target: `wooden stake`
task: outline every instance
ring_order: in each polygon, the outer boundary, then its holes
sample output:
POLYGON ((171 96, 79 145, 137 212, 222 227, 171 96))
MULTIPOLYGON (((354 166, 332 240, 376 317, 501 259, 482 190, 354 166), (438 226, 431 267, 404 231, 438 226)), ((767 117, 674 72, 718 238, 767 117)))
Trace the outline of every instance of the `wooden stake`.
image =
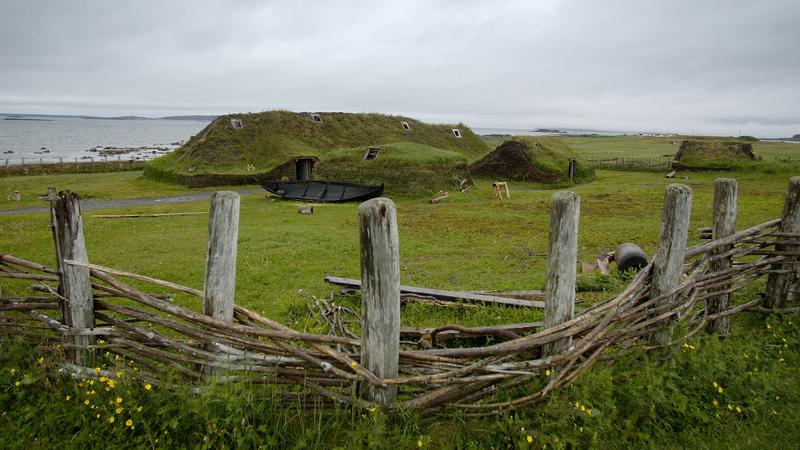
MULTIPOLYGON (((685 255, 691 206, 691 189, 687 186, 680 184, 670 184, 666 189, 662 214, 662 220, 658 244, 655 256, 653 260, 653 272, 651 281, 650 294, 654 298, 670 291, 679 284, 685 255)), ((652 341, 661 345, 670 343, 674 326, 670 323, 650 336, 652 341)), ((674 299, 670 296, 665 296, 656 306, 668 304, 674 299)))
MULTIPOLYGON (((772 270, 784 271, 789 269, 789 273, 771 273, 768 278, 764 303, 767 308, 780 309, 787 303, 789 299, 794 297, 792 286, 797 284, 797 273, 791 265, 776 264, 772 270)), ((800 233, 800 177, 792 177, 790 180, 781 221, 780 232, 787 233, 800 233)), ((776 244, 776 250, 792 252, 798 250, 798 245, 776 244)))
MULTIPOLYGON (((80 331, 94 327, 94 320, 93 301, 89 269, 84 267, 65 264, 64 260, 75 260, 88 264, 88 256, 86 251, 79 203, 77 194, 67 192, 62 192, 51 201, 51 223, 56 249, 57 265, 61 280, 58 294, 69 300, 68 304, 62 300, 62 314, 64 323, 71 327, 73 331, 80 331)), ((92 344, 94 340, 92 336, 74 336, 68 339, 76 346, 69 353, 76 365, 83 366, 87 364, 85 346, 92 344)))
MULTIPOLYGON (((240 199, 238 193, 226 191, 212 193, 210 215, 208 228, 209 232, 207 251, 204 296, 204 314, 229 324, 233 321, 236 269, 237 246, 240 199)), ((202 370, 205 375, 212 375, 215 371, 209 366, 204 366, 202 370)))
MULTIPOLYGON (((550 234, 548 246, 547 282, 545 293, 545 305, 544 318, 545 328, 552 327, 572 319, 574 315, 575 291, 577 256, 577 243, 580 203, 580 198, 573 192, 564 191, 555 193, 552 198, 550 221, 550 234)), ((543 347, 543 356, 555 355, 564 351, 568 348, 571 342, 570 337, 550 343, 543 347)))
MULTIPOLYGON (((384 198, 378 198, 362 203, 359 207, 361 269, 362 291, 362 332, 361 361, 365 369, 382 379, 397 378, 399 361, 400 319, 400 304, 399 249, 396 208, 391 200, 384 198)), ((366 400, 380 404, 389 404, 396 399, 396 386, 380 387, 366 384, 362 389, 362 394, 366 400)))
MULTIPOLYGON (((715 182, 713 209, 712 241, 735 234, 735 230, 737 211, 737 183, 735 179, 719 178, 715 182)), ((726 293, 706 300, 706 316, 728 310, 731 295, 726 293)), ((729 334, 729 317, 725 316, 718 319, 710 321, 707 327, 708 332, 715 332, 723 336, 729 334)), ((727 256, 711 261, 710 270, 716 272, 728 269, 732 266, 732 256, 727 256)), ((714 251, 713 254, 720 254, 728 252, 731 248, 730 246, 723 246, 714 251)), ((721 291, 727 290, 727 286, 720 286, 721 291)))

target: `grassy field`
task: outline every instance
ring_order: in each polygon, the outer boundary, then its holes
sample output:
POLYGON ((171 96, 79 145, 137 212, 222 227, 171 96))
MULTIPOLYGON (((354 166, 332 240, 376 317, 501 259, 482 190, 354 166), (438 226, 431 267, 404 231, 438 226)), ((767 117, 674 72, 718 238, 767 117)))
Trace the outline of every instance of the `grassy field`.
MULTIPOLYGON (((48 371, 33 355, 4 340, 0 352, 0 444, 6 448, 49 447, 65 438, 68 447, 83 448, 101 441, 114 446, 190 447, 351 448, 446 448, 648 448, 787 448, 800 442, 796 410, 800 405, 800 333, 791 316, 767 319, 771 330, 764 328, 764 317, 742 317, 734 321, 734 335, 724 341, 699 337, 696 351, 680 351, 666 365, 638 353, 612 366, 598 366, 575 385, 537 406, 496 418, 478 420, 456 415, 431 420, 412 413, 363 415, 346 409, 325 415, 283 408, 273 402, 266 387, 216 388, 198 397, 182 392, 148 392, 134 384, 121 386, 126 407, 144 407, 134 416, 137 429, 106 423, 108 409, 102 404, 102 421, 77 402, 85 388, 48 371), (589 418, 574 403, 590 406, 597 413, 589 418), (725 385, 725 394, 715 394, 714 382, 725 385)), ((474 188, 431 206, 424 197, 396 196, 400 233, 402 284, 448 289, 505 290, 543 288, 551 191, 534 184, 512 183, 511 200, 493 200, 488 180, 479 180, 474 188)), ((359 262, 356 204, 317 205, 313 216, 297 215, 295 202, 269 200, 261 193, 242 196, 237 275, 237 302, 299 329, 303 327, 306 295, 326 296, 333 290, 321 280, 325 274, 358 278, 359 262)), ((208 211, 207 201, 175 205, 153 205, 84 213, 85 233, 90 261, 202 288, 207 226, 206 216, 123 219, 91 218, 91 214, 208 211)), ((582 197, 578 261, 592 262, 598 253, 612 249, 620 242, 636 242, 651 256, 657 240, 664 186, 673 182, 685 183, 694 190, 689 244, 698 243, 696 228, 710 225, 713 182, 719 173, 690 173, 688 179, 670 180, 655 173, 600 171, 596 182, 570 188, 582 197)), ((92 198, 130 198, 186 193, 183 187, 142 179, 140 172, 114 174, 0 178, 2 189, 23 191, 25 205, 41 205, 32 195, 52 186, 84 193, 92 198)), ((0 216, 0 251, 52 266, 54 258, 47 213, 0 216)), ((759 173, 727 173, 739 180, 739 230, 780 215, 789 172, 767 177, 759 173)), ((540 312, 497 307, 442 308, 414 303, 403 306, 403 325, 486 324, 541 319, 540 312)), ((609 297, 625 280, 603 281, 595 275, 581 275, 578 285, 593 292, 580 294, 593 300, 609 297)), ((0 282, 3 293, 25 292, 23 284, 0 282)), ((179 296, 175 301, 199 310, 201 305, 179 296)), ((738 298, 740 302, 758 293, 758 285, 738 298)), ((19 207, 20 203, 0 200, 0 208, 19 207)), ((358 299, 342 298, 356 307, 358 299)))

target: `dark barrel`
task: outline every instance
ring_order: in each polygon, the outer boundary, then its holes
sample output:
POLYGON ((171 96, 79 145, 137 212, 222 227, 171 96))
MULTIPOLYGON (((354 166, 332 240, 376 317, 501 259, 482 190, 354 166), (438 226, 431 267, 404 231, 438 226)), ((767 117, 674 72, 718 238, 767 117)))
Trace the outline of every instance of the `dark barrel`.
POLYGON ((614 256, 619 271, 624 271, 632 269, 638 270, 647 265, 648 261, 646 256, 640 247, 632 243, 622 243, 617 246, 614 256))

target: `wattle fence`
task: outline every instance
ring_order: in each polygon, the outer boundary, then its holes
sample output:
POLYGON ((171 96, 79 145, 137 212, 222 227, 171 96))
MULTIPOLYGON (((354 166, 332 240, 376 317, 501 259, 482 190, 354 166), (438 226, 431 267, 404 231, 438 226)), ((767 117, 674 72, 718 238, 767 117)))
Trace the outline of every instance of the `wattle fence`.
POLYGON ((543 325, 530 331, 510 331, 508 326, 469 328, 451 324, 422 332, 420 340, 401 340, 400 274, 396 208, 389 199, 374 199, 359 205, 362 297, 361 314, 327 301, 318 302, 320 320, 327 324, 327 334, 303 333, 235 304, 235 271, 240 197, 232 192, 216 192, 211 201, 205 286, 203 291, 90 263, 86 253, 78 197, 65 191, 51 198, 51 215, 58 267, 52 268, 0 253, 0 277, 37 282, 33 287, 41 296, 0 298, 0 334, 63 344, 70 362, 63 367, 81 377, 107 376, 127 360, 136 363, 135 376, 155 385, 164 382, 167 372, 199 386, 209 381, 301 386, 305 389, 277 389, 291 403, 317 407, 341 403, 361 408, 405 408, 427 411, 449 408, 476 415, 499 414, 529 404, 570 383, 598 361, 613 359, 628 351, 665 349, 683 343, 698 332, 729 333, 729 316, 748 311, 788 312, 797 288, 800 235, 800 177, 791 178, 782 216, 742 231, 735 232, 737 181, 723 178, 715 182, 712 241, 686 249, 692 190, 677 183, 666 188, 659 241, 655 256, 617 296, 574 314, 580 197, 570 192, 556 192, 552 201, 543 325), (120 280, 124 279, 196 297, 202 313, 173 304, 166 296, 147 292, 120 280), (754 300, 733 305, 731 295, 761 279, 766 279, 766 291, 754 300), (492 336, 492 345, 468 346, 479 335, 492 336), (450 332, 445 344, 435 336, 450 332), (92 370, 101 364, 109 370, 92 370))

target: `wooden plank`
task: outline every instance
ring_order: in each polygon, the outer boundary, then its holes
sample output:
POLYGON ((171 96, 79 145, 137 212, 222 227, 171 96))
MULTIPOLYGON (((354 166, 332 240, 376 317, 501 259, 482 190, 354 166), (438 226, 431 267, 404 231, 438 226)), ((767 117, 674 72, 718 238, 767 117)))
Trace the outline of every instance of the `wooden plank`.
POLYGON ((167 213, 145 214, 115 214, 93 215, 90 217, 95 218, 140 218, 144 217, 148 218, 157 217, 189 216, 194 215, 203 215, 208 213, 206 212, 178 212, 174 213, 167 213))
MULTIPOLYGON (((653 270, 650 291, 650 295, 654 298, 670 291, 679 284, 685 258, 689 221, 691 210, 691 190, 688 186, 680 184, 670 184, 666 188, 662 213, 662 220, 657 249, 653 262, 653 270)), ((663 345, 668 343, 672 340, 673 326, 670 322, 663 328, 651 334, 651 341, 663 345)), ((656 306, 660 306, 671 303, 673 299, 669 297, 665 297, 658 302, 656 306)))
MULTIPOLYGON (((544 302, 509 298, 492 295, 474 293, 470 291, 450 291, 401 285, 400 290, 401 294, 411 294, 434 297, 439 300, 448 301, 459 301, 492 304, 499 304, 509 306, 519 306, 539 308, 544 308, 544 302)), ((325 276, 325 281, 331 284, 356 289, 361 289, 361 280, 331 276, 325 276)))
MULTIPOLYGON (((577 248, 580 202, 580 197, 571 191, 556 192, 552 197, 550 219, 550 232, 548 245, 547 283, 545 293, 544 323, 546 328, 556 326, 573 318, 576 292, 576 284, 577 248)), ((550 356, 558 354, 564 351, 570 346, 571 338, 564 338, 548 344, 543 347, 543 356, 550 356)))
MULTIPOLYGON (((364 280, 361 299, 362 309, 361 362, 365 369, 382 379, 398 377, 400 341, 400 283, 399 244, 396 207, 392 201, 386 198, 376 198, 363 203, 359 206, 361 279, 364 280)), ((368 401, 384 405, 392 403, 396 398, 397 386, 382 387, 364 384, 361 390, 363 396, 368 401)))
MULTIPOLYGON (((772 267, 777 273, 771 273, 768 278, 764 302, 766 308, 780 309, 794 296, 793 291, 798 290, 794 287, 797 283, 798 274, 795 270, 791 270, 787 273, 780 273, 793 267, 783 264, 777 264, 772 267)), ((789 182, 788 191, 785 200, 784 208, 781 220, 780 232, 789 234, 800 233, 800 177, 792 177, 789 182)), ((798 249, 798 245, 776 245, 776 251, 790 253, 798 249)))
MULTIPOLYGON (((711 231, 712 240, 723 238, 734 234, 737 214, 737 183, 735 179, 717 178, 715 182, 713 205, 713 225, 711 231)), ((706 316, 726 311, 729 307, 730 301, 730 294, 726 293, 706 299, 706 316)), ((711 321, 707 326, 708 332, 715 332, 723 336, 729 334, 729 315, 711 321)), ((728 269, 732 266, 732 257, 728 256, 711 261, 710 266, 711 271, 722 271, 728 269)), ((721 254, 730 250, 732 246, 722 246, 715 250, 713 254, 721 254)), ((718 289, 723 291, 729 288, 724 285, 718 289)))

